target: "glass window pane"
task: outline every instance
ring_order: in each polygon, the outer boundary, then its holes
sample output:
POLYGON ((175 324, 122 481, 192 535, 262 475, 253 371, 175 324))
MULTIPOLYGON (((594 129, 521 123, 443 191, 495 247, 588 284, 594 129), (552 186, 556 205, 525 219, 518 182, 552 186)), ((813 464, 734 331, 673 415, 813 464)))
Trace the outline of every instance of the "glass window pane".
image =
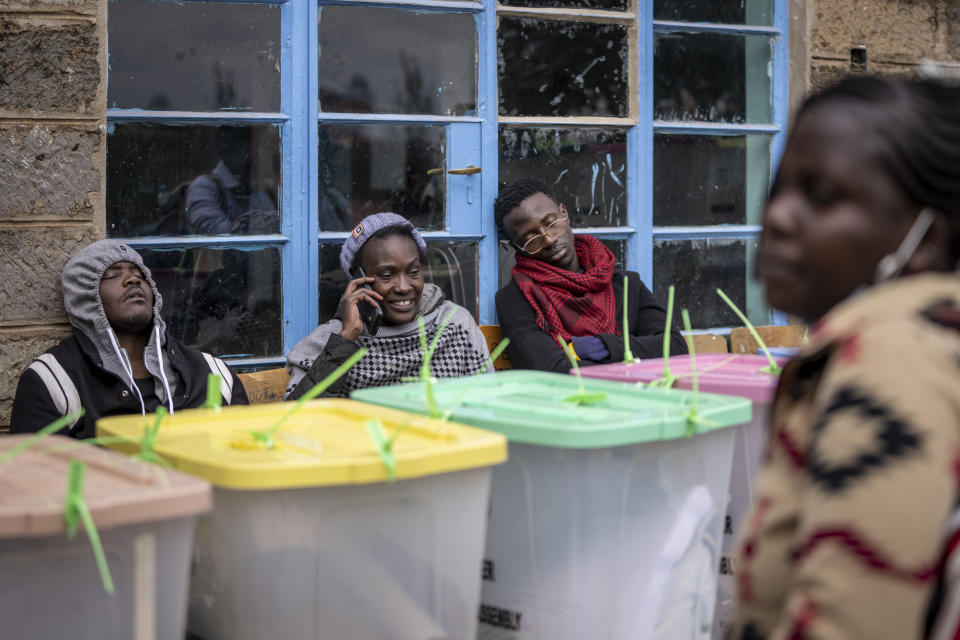
POLYGON ((504 0, 500 3, 505 6, 526 7, 565 8, 598 9, 602 10, 623 11, 627 11, 630 7, 628 0, 504 0))
MULTIPOLYGON (((428 241, 427 259, 423 269, 425 282, 436 284, 444 291, 446 298, 466 308, 478 319, 478 243, 474 241, 428 241)), ((336 313, 340 300, 349 280, 339 264, 340 243, 325 243, 320 246, 319 259, 320 274, 319 309, 319 324, 328 321, 336 313)))
POLYGON ((654 0, 654 19, 659 20, 757 25, 770 25, 772 13, 770 0, 654 0))
POLYGON ((191 249, 141 249, 145 263, 150 267, 162 296, 164 318, 172 335, 185 343, 219 356, 242 357, 261 357, 282 355, 281 282, 280 274, 281 264, 279 248, 267 248, 256 250, 195 248, 191 249))
POLYGON ((436 230, 444 228, 445 192, 445 132, 443 126, 418 126, 364 124, 360 125, 320 125, 319 130, 319 205, 320 228, 326 231, 349 230, 366 216, 377 212, 392 211, 405 217, 422 229, 436 230), (436 168, 442 169, 429 176, 428 171, 436 168))
POLYGON ((736 327, 741 324, 738 318, 715 292, 719 287, 732 299, 754 324, 769 324, 770 316, 759 283, 751 277, 757 240, 752 239, 726 239, 673 241, 655 240, 654 245, 654 292, 660 303, 666 305, 668 289, 671 284, 675 286, 675 309, 688 308, 693 328, 736 327))
POLYGON ((274 125, 235 126, 171 126, 140 124, 111 124, 108 134, 107 157, 107 236, 114 237, 202 234, 258 234, 279 232, 278 202, 280 175, 280 155, 279 128, 274 125))
POLYGON ((560 202, 566 206, 575 227, 596 226, 621 226, 626 224, 626 132, 622 129, 570 129, 501 127, 499 141, 499 182, 501 187, 521 178, 535 178, 551 186, 560 202))
POLYGON ((499 18, 498 41, 499 114, 512 116, 628 116, 628 27, 621 25, 504 17, 499 18))
POLYGON ((476 23, 472 14, 419 12, 395 9, 342 6, 322 6, 319 19, 319 98, 321 111, 341 112, 453 115, 474 115, 476 107, 476 77, 477 43, 476 23))
MULTIPOLYGON (((508 284, 511 278, 511 271, 515 263, 515 250, 508 240, 504 239, 500 239, 498 243, 498 289, 508 284)), ((600 242, 613 251, 616 260, 615 264, 617 268, 625 268, 626 262, 627 240, 621 239, 600 239, 600 242)))
POLYGON ((108 103, 110 107, 200 111, 232 110, 279 111, 280 105, 281 7, 276 5, 223 2, 156 2, 149 0, 111 0, 108 13, 109 52, 108 103))
POLYGON ((771 117, 771 94, 769 68, 772 52, 770 40, 767 36, 744 36, 710 33, 655 33, 654 70, 654 118, 658 120, 723 122, 728 123, 768 123, 771 117))
POLYGON ((769 137, 760 135, 734 136, 654 135, 654 224, 660 226, 685 225, 759 224, 769 185, 770 150, 769 137))

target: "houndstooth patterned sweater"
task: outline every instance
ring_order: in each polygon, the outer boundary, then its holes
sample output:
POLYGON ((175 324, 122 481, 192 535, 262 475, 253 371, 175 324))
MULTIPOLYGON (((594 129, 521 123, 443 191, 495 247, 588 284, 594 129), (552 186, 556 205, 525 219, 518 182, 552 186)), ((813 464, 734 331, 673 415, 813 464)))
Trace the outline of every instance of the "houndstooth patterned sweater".
MULTIPOLYGON (((405 378, 418 376, 423 362, 417 321, 401 325, 382 325, 376 336, 369 335, 365 330, 355 343, 339 335, 343 325, 339 318, 335 318, 318 327, 294 347, 287 359, 287 369, 291 376, 285 399, 296 399, 329 374, 362 346, 369 352, 322 396, 347 397, 352 390, 400 383, 405 378)), ((481 369, 489 357, 486 341, 470 313, 465 309, 445 299, 440 288, 428 283, 424 287, 420 302, 420 312, 423 317, 428 341, 432 340, 445 316, 453 309, 454 314, 443 332, 431 362, 432 375, 440 378, 472 375, 481 369)))

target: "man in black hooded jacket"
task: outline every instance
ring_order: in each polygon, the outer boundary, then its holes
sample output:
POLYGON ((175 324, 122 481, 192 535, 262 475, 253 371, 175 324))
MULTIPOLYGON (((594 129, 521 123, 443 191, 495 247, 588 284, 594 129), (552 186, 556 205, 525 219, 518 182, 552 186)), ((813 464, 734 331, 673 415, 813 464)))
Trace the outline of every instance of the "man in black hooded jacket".
POLYGON ((221 394, 225 404, 248 404, 242 384, 221 360, 180 343, 169 335, 161 315, 162 298, 140 254, 125 244, 115 240, 101 240, 83 249, 67 263, 61 275, 65 306, 74 334, 35 359, 19 379, 11 419, 11 432, 16 433, 35 432, 57 419, 82 407, 86 414, 67 425, 61 432, 77 438, 94 437, 96 419, 112 415, 152 413, 162 404, 171 412, 199 406, 206 398, 207 373, 221 375, 221 394))

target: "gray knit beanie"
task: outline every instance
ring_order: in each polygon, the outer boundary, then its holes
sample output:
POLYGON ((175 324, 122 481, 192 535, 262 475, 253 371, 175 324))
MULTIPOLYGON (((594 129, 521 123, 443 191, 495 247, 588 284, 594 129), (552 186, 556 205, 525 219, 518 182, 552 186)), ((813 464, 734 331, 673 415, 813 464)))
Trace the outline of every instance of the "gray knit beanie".
POLYGON ((400 215, 390 212, 381 212, 366 217, 352 230, 352 234, 343 244, 340 254, 340 264, 343 270, 349 274, 355 255, 366 242, 379 230, 389 227, 399 227, 409 230, 418 247, 422 258, 426 252, 426 245, 420 233, 412 223, 400 215))

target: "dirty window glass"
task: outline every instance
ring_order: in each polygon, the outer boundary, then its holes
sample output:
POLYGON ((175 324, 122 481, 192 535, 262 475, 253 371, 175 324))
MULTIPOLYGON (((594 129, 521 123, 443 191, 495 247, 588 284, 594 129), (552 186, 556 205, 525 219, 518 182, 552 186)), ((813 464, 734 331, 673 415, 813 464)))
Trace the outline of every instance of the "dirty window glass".
POLYGON ((654 0, 654 19, 672 21, 705 22, 754 25, 758 26, 771 24, 771 0, 654 0))
MULTIPOLYGON (((448 299, 465 308, 478 318, 477 262, 478 258, 478 243, 473 241, 427 241, 427 256, 423 268, 424 280, 441 288, 448 299)), ((340 268, 339 257, 342 244, 338 243, 325 243, 320 246, 319 259, 320 279, 319 302, 319 323, 332 319, 339 305, 339 301, 349 281, 347 274, 340 268)))
POLYGON ((252 250, 200 248, 179 249, 140 249, 141 253, 157 284, 163 300, 164 317, 171 335, 187 344, 218 356, 245 357, 282 356, 280 250, 276 248, 252 250))
POLYGON ((770 150, 769 137, 762 135, 723 136, 675 135, 654 135, 654 224, 660 226, 687 225, 758 224, 769 187, 770 150))
POLYGON ((252 234, 275 233, 279 231, 278 199, 280 182, 280 153, 279 128, 274 125, 230 126, 172 126, 141 124, 111 124, 108 134, 107 157, 107 197, 106 228, 108 237, 169 236, 200 234, 252 234))
MULTIPOLYGON (((512 276, 511 271, 515 263, 515 258, 516 252, 512 244, 507 239, 500 239, 498 243, 498 289, 509 284, 512 276)), ((619 269, 625 268, 626 263, 627 241, 620 239, 599 239, 601 243, 611 250, 615 257, 615 267, 619 269)))
POLYGON ((626 11, 630 9, 630 4, 629 0, 502 0, 501 4, 505 6, 522 7, 567 8, 594 9, 617 11, 626 11))
POLYGON ((453 116, 474 115, 476 106, 477 33, 473 15, 465 13, 434 13, 372 7, 322 6, 319 18, 319 90, 320 110, 326 112, 425 114, 453 116))
POLYGON ((693 328, 706 328, 742 325, 738 318, 716 293, 716 288, 721 288, 755 324, 769 324, 770 316, 759 284, 751 277, 756 246, 756 239, 712 239, 714 240, 655 241, 653 258, 654 266, 654 292, 660 303, 666 305, 669 285, 675 285, 675 309, 689 309, 693 328))
POLYGON ((367 215, 391 210, 405 217, 422 229, 438 230, 444 228, 445 182, 445 135, 443 126, 421 126, 360 124, 356 125, 320 125, 319 130, 319 167, 318 171, 320 228, 327 231, 350 230, 367 215), (429 174, 431 169, 440 169, 429 174))
POLYGON ((626 117, 628 113, 628 27, 620 25, 503 17, 499 17, 498 44, 499 114, 509 116, 603 116, 626 117))
POLYGON ((114 0, 108 6, 109 67, 107 104, 113 108, 140 108, 154 110, 216 111, 225 110, 280 111, 280 9, 278 5, 246 4, 227 2, 181 3, 140 0, 114 0))
POLYGON ((622 129, 605 129, 597 128, 573 129, 501 127, 499 139, 499 182, 500 188, 520 178, 534 178, 551 186, 560 203, 565 205, 575 227, 596 226, 620 226, 626 224, 626 131, 622 129))
POLYGON ((744 36, 710 33, 692 33, 671 32, 654 34, 654 118, 658 120, 691 121, 704 121, 728 123, 768 123, 771 117, 771 93, 769 71, 771 56, 770 38, 763 36, 744 36))

